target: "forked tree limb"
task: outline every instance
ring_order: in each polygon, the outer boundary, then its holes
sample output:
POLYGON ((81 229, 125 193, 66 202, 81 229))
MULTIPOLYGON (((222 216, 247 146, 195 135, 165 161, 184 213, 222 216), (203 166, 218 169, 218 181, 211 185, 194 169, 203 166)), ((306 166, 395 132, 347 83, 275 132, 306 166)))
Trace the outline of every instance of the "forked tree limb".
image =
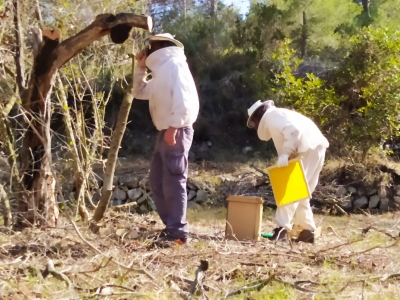
MULTIPOLYGON (((26 214, 27 218, 19 217, 16 227, 24 226, 22 219, 26 219, 33 224, 37 209, 44 214, 48 225, 56 226, 58 217, 58 210, 55 199, 55 180, 52 166, 50 124, 52 108, 50 98, 51 91, 57 70, 79 53, 87 46, 104 36, 114 32, 114 37, 119 33, 114 29, 119 26, 125 29, 124 34, 133 27, 143 28, 151 32, 152 26, 152 19, 148 16, 122 13, 115 16, 111 14, 98 15, 90 25, 71 38, 61 42, 61 31, 57 29, 51 30, 47 29, 37 32, 35 39, 38 45, 34 63, 33 71, 28 88, 23 98, 23 105, 28 119, 26 123, 26 130, 21 151, 21 173, 23 177, 23 184, 26 191, 19 200, 19 211, 26 214)), ((120 38, 118 42, 124 42, 120 38)))

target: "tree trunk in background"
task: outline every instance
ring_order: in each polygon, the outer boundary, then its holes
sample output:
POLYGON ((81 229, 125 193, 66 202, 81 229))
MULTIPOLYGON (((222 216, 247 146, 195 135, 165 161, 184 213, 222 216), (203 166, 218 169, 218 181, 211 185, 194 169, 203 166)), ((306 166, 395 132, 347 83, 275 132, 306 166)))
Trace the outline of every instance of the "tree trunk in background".
POLYGON ((370 0, 362 0, 361 3, 362 1, 363 11, 364 15, 365 15, 369 17, 370 17, 370 13, 369 8, 370 0))
POLYGON ((118 155, 120 145, 125 131, 128 118, 134 96, 133 93, 134 67, 134 58, 132 55, 132 81, 130 84, 130 86, 126 92, 121 105, 117 119, 117 123, 112 135, 111 143, 107 158, 106 169, 104 173, 102 192, 101 198, 94 213, 93 218, 94 222, 99 222, 103 217, 110 200, 112 192, 113 185, 113 181, 118 155))
POLYGON ((36 219, 39 215, 41 223, 45 223, 50 226, 56 226, 59 213, 55 197, 55 180, 52 168, 50 125, 52 107, 50 97, 54 79, 58 69, 89 45, 104 36, 110 34, 120 43, 126 40, 129 36, 129 31, 124 30, 128 35, 119 36, 120 30, 112 30, 117 26, 125 28, 137 27, 152 31, 152 21, 150 17, 128 13, 122 13, 115 16, 110 14, 103 14, 96 17, 92 24, 74 36, 60 43, 61 39, 61 33, 59 29, 51 30, 47 29, 37 34, 36 39, 38 44, 32 73, 27 92, 27 96, 23 101, 25 124, 26 130, 21 151, 21 165, 22 183, 25 188, 25 192, 18 200, 20 214, 16 226, 22 226, 36 223, 36 219))
POLYGON ((183 2, 183 15, 186 20, 187 8, 187 0, 182 0, 183 2))
POLYGON ((306 56, 307 44, 308 35, 307 26, 306 12, 304 10, 303 12, 303 22, 302 26, 301 43, 301 58, 303 58, 306 56))
POLYGON ((210 15, 211 17, 215 17, 216 15, 217 4, 217 0, 210 0, 211 2, 211 8, 210 15))

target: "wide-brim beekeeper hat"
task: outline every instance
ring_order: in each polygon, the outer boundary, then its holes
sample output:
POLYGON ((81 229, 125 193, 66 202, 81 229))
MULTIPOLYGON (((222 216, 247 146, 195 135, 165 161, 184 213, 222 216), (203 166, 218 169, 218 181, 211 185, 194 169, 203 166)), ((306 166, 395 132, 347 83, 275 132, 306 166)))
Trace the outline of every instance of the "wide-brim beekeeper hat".
POLYGON ((148 37, 145 41, 145 44, 147 47, 150 43, 150 41, 169 41, 175 44, 177 47, 184 48, 184 45, 179 41, 174 38, 174 36, 169 33, 163 33, 161 34, 153 35, 148 37))
POLYGON ((274 101, 272 100, 268 100, 264 102, 263 102, 260 100, 259 100, 253 104, 248 110, 248 114, 249 116, 247 122, 247 127, 252 128, 254 127, 254 125, 252 121, 253 114, 256 112, 259 107, 263 106, 267 106, 267 110, 268 109, 273 106, 275 106, 274 101))

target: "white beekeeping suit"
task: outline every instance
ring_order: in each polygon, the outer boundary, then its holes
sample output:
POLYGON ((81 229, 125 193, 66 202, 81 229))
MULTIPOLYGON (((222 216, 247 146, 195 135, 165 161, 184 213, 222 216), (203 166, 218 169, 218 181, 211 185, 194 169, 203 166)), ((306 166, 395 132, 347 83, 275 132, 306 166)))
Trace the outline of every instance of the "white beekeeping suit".
MULTIPOLYGON (((305 116, 293 111, 287 109, 275 107, 272 100, 267 100, 268 108, 262 117, 259 123, 257 132, 260 139, 266 141, 272 139, 278 154, 278 166, 286 166, 289 158, 301 157, 303 164, 305 174, 311 194, 315 189, 324 163, 326 148, 330 147, 327 140, 313 121, 305 116)), ((276 208, 276 221, 277 225, 290 230, 294 223, 304 228, 312 231, 316 228, 311 208, 309 198, 301 201, 276 208)), ((249 114, 262 104, 259 100, 249 110, 249 114)))

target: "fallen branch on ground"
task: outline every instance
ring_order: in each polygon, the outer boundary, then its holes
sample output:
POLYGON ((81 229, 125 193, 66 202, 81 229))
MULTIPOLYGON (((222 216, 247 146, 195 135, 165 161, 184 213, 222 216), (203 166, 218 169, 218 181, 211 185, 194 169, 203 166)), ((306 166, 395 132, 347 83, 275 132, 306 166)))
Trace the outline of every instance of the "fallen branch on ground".
POLYGON ((226 298, 239 294, 256 290, 258 291, 262 290, 265 286, 274 280, 276 275, 275 274, 271 274, 267 279, 263 280, 260 282, 258 282, 255 284, 248 286, 247 285, 232 292, 228 293, 225 297, 226 298))
POLYGON ((66 282, 68 288, 72 288, 72 284, 68 277, 66 275, 56 271, 54 265, 53 261, 50 258, 47 263, 46 268, 43 272, 42 274, 43 278, 45 278, 50 274, 59 280, 62 281, 66 282))

